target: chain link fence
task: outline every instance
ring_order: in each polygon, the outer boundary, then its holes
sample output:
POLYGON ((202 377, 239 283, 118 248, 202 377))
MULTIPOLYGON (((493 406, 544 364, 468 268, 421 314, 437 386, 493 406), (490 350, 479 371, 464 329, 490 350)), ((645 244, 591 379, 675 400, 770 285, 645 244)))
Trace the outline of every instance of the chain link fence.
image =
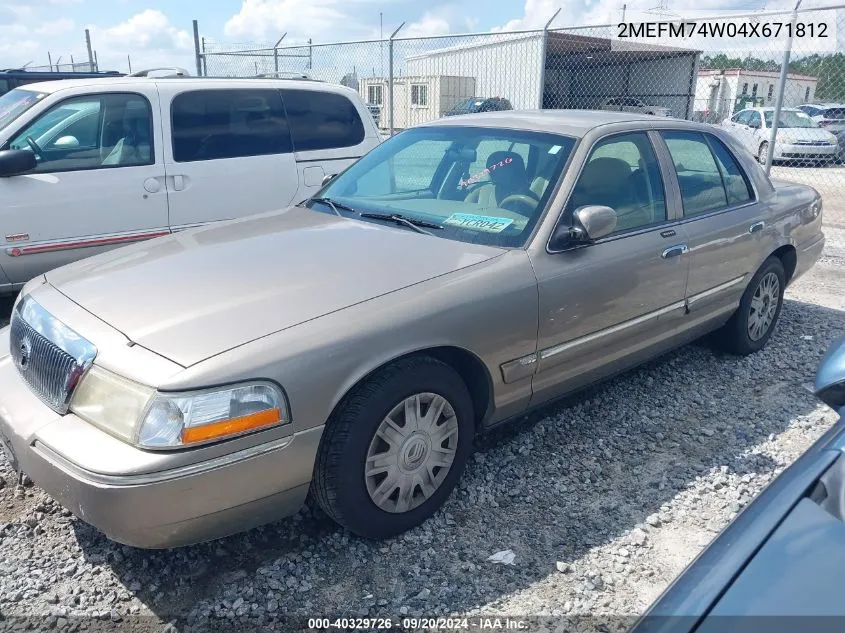
MULTIPOLYGON (((395 36, 379 40, 317 44, 310 42, 225 44, 202 39, 198 61, 205 75, 233 77, 304 77, 345 85, 359 92, 384 135, 430 120, 461 113, 501 109, 594 109, 636 111, 700 121, 728 129, 765 165, 772 153, 772 176, 808 183, 821 191, 827 204, 845 205, 845 5, 823 8, 834 45, 821 52, 799 35, 786 44, 782 38, 732 39, 720 51, 679 44, 663 45, 621 41, 619 24, 559 28, 418 38, 395 36), (779 101, 782 109, 777 119, 773 115, 779 101), (739 114, 750 108, 762 108, 754 113, 739 114)), ((819 8, 793 13, 787 11, 760 13, 739 21, 759 24, 799 24, 820 19, 819 8)), ((656 15, 655 20, 672 21, 656 15)))

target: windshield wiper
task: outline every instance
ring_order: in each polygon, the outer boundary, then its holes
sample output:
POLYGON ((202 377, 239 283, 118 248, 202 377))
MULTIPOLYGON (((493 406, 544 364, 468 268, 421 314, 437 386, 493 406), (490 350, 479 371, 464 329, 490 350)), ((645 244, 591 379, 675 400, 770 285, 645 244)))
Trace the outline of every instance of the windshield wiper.
POLYGON ((397 214, 392 214, 374 213, 362 212, 359 217, 366 218, 377 219, 389 221, 406 226, 420 233, 430 235, 434 235, 424 228, 439 229, 445 228, 438 224, 397 214))
POLYGON ((342 210, 355 213, 355 209, 338 201, 325 197, 314 197, 308 199, 302 203, 303 205, 310 202, 315 202, 325 204, 331 208, 336 215, 343 217, 339 210, 342 210))

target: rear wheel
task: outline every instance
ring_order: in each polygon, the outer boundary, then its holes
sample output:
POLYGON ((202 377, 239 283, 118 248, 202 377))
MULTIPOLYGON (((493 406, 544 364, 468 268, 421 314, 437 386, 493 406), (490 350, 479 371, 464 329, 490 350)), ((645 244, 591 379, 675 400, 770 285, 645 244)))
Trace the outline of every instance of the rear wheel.
POLYGON ((717 340, 722 348, 729 352, 740 355, 745 355, 758 351, 765 346, 776 326, 781 310, 786 282, 783 264, 779 258, 771 256, 764 263, 752 279, 741 299, 740 306, 725 326, 716 333, 717 340))
POLYGON ((432 515, 448 497, 458 480, 471 452, 475 425, 471 396, 459 374, 449 366, 433 358, 421 357, 396 362, 369 378, 348 396, 326 428, 316 462, 312 491, 318 503, 331 518, 354 533, 367 538, 387 538, 415 527, 432 515))

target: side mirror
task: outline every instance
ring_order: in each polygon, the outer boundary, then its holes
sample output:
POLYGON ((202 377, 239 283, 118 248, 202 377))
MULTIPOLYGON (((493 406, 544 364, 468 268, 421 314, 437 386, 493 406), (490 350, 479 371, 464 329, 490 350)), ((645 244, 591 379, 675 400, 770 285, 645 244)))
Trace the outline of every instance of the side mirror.
POLYGON ((616 229, 617 221, 617 216, 615 212, 611 207, 598 205, 590 205, 576 209, 573 215, 576 223, 575 230, 583 231, 583 239, 591 241, 599 239, 612 233, 616 229))
POLYGON ((34 170, 37 166, 36 156, 31 150, 5 150, 0 152, 0 177, 9 177, 19 175, 34 170))
POLYGON ((324 186, 328 184, 331 180, 335 178, 337 174, 328 174, 323 177, 322 182, 322 186, 324 186))
POLYGON ((559 225, 555 230, 550 241, 549 245, 552 250, 561 250, 575 243, 585 243, 599 239, 612 233, 616 228, 617 216, 614 210, 610 207, 598 205, 590 205, 577 208, 573 214, 573 226, 559 225))
POLYGON ((814 389, 817 397, 830 406, 835 409, 845 406, 845 338, 841 338, 831 346, 824 357, 817 372, 814 389))

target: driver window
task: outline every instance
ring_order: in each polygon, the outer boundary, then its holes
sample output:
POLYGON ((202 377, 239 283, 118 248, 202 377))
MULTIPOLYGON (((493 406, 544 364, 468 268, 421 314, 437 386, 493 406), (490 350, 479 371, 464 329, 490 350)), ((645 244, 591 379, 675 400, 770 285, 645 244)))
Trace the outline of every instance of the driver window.
POLYGON ((625 133, 603 139, 595 145, 573 189, 567 208, 570 214, 580 207, 590 205, 601 205, 613 208, 617 215, 617 227, 615 233, 625 232, 661 223, 667 220, 664 190, 659 166, 650 141, 646 133, 625 133))
POLYGON ((761 117, 758 111, 753 111, 749 114, 748 121, 748 125, 755 128, 761 128, 761 117))
POLYGON ((38 164, 35 173, 84 170, 145 165, 153 164, 152 141, 152 116, 149 101, 137 94, 109 94, 68 99, 49 110, 30 124, 10 141, 9 148, 34 151, 38 164))

